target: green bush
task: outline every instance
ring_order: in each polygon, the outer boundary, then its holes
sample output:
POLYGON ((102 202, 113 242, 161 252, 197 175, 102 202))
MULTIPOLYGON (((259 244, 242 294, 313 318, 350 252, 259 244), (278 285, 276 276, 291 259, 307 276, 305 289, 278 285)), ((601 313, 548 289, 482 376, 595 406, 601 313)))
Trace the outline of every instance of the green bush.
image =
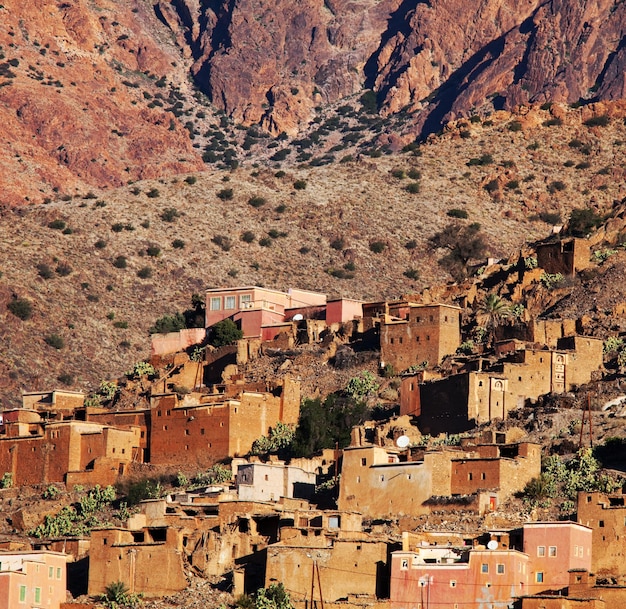
POLYGON ((69 276, 72 272, 72 268, 66 263, 59 263, 55 269, 57 274, 62 277, 69 276))
POLYGON ((234 192, 232 188, 225 188, 218 191, 218 192, 216 196, 220 199, 223 200, 230 200, 234 197, 234 192))
POLYGON ((147 279, 152 277, 153 273, 153 271, 151 267, 147 266, 143 267, 137 271, 137 276, 142 279, 147 279))
POLYGON ((468 213, 466 210, 455 208, 451 209, 447 211, 447 216, 455 218, 466 219, 468 218, 468 213))
POLYGON ((467 166, 483 166, 491 164, 494 162, 492 155, 487 153, 483 153, 480 157, 469 158, 471 159, 467 162, 467 166))
POLYGON ((243 337, 243 333, 231 319, 225 319, 213 325, 210 329, 210 334, 209 343, 215 347, 219 347, 232 344, 239 340, 243 337))
POLYGON ((114 223, 111 227, 111 229, 112 231, 117 233, 122 232, 124 228, 124 225, 125 224, 117 222, 119 223, 114 223))
POLYGON ((185 318, 180 312, 173 315, 166 315, 158 319, 155 323, 149 330, 149 334, 176 332, 186 327, 185 318))
POLYGON ((520 132, 522 129, 522 124, 519 120, 515 120, 508 123, 507 127, 509 131, 516 132, 520 132))
POLYGON ((306 180, 305 180, 300 179, 295 181, 293 185, 294 189, 298 190, 302 190, 306 189, 307 185, 307 184, 306 180))
POLYGON ((384 241, 376 240, 377 241, 372 241, 369 245, 369 249, 374 253, 378 254, 383 252, 386 247, 386 243, 384 241))
POLYGON ((229 251, 232 247, 232 241, 230 237, 223 235, 219 234, 214 236, 211 240, 214 244, 218 245, 223 251, 229 251))
POLYGON ((514 190, 519 188, 519 180, 511 180, 505 183, 506 188, 510 190, 514 190))
POLYGON ((410 193, 411 194, 418 194, 420 191, 420 183, 418 182, 410 182, 405 188, 406 192, 410 193))
POLYGON ((241 236, 241 240, 245 242, 246 243, 252 243, 255 239, 255 234, 251 231, 245 231, 241 236))
POLYGON ((160 191, 156 188, 152 187, 148 192, 147 190, 146 196, 149 198, 156 198, 160 197, 160 191))
POLYGON ((160 247, 159 247, 155 245, 149 245, 146 250, 146 254, 151 257, 157 257, 159 256, 161 251, 160 247))
POLYGON ((402 169, 397 168, 391 170, 391 175, 395 178, 400 179, 404 179, 406 176, 406 172, 402 169))
POLYGON ((101 239, 100 239, 96 241, 94 245, 96 249, 103 249, 106 247, 107 243, 105 240, 101 239))
POLYGON ((418 269, 410 268, 404 271, 403 274, 406 277, 413 280, 418 280, 420 276, 418 269))
POLYGON ((272 239, 268 237, 263 237, 258 242, 260 246, 265 247, 270 247, 272 243, 272 239))
POLYGON ((421 179, 422 175, 420 171, 418 169, 414 168, 410 168, 407 173, 408 177, 413 180, 417 180, 421 179))
POLYGON ((185 243, 183 240, 179 239, 174 239, 172 242, 172 247, 176 249, 182 249, 185 247, 185 243))
POLYGON ((58 230, 62 230, 66 228, 66 222, 60 219, 56 219, 48 223, 48 227, 52 229, 58 230))
POLYGON ((184 181, 188 184, 191 185, 195 184, 197 180, 196 176, 187 176, 184 181))
POLYGON ((64 341, 62 337, 57 334, 50 334, 44 338, 44 342, 48 345, 58 350, 62 349, 64 346, 64 341))
POLYGON ((159 217, 165 222, 173 222, 180 216, 180 212, 175 208, 165 208, 159 217))
POLYGON ((120 255, 115 258, 113 262, 113 266, 120 269, 123 269, 127 268, 127 260, 125 256, 121 255, 120 255))
POLYGON ((266 204, 266 200, 264 197, 260 196, 253 196, 248 200, 248 204, 255 208, 258 208, 266 204))
POLYGON ((607 126, 610 122, 610 117, 605 114, 604 115, 594 116, 584 121, 583 125, 590 127, 600 126, 603 127, 607 126))
POLYGON ((493 179, 486 183, 483 188, 489 193, 492 194, 498 191, 499 189, 499 183, 497 179, 493 179))
POLYGON ((30 301, 26 299, 22 298, 15 298, 7 303, 7 310, 15 316, 24 321, 28 320, 32 315, 32 305, 30 301))
POLYGON ((41 263, 37 265, 38 275, 44 279, 51 279, 53 276, 53 271, 47 264, 41 263))
POLYGON ((548 186, 548 191, 551 195, 558 191, 559 192, 563 191, 567 188, 564 182, 557 180, 556 181, 552 181, 548 186))

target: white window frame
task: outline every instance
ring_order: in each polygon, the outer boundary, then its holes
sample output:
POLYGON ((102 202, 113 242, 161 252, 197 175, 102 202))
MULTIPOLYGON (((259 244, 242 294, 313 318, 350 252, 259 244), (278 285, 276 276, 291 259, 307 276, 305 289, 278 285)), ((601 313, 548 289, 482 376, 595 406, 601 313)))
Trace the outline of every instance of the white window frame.
POLYGON ((234 310, 236 307, 236 296, 230 295, 232 296, 225 296, 224 299, 224 309, 227 310, 234 310))
POLYGON ((217 311, 221 310, 222 300, 223 299, 219 296, 213 296, 215 297, 210 297, 210 311, 217 311))

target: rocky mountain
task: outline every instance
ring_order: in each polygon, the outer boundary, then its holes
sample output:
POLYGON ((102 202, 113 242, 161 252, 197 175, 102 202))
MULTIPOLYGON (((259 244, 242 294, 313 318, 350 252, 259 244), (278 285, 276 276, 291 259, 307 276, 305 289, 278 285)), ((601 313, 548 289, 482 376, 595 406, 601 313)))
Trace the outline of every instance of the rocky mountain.
POLYGON ((204 3, 195 0, 159 1, 161 16, 195 60, 192 69, 197 83, 217 106, 244 123, 259 122, 275 134, 283 130, 293 134, 303 122, 311 118, 312 107, 333 102, 367 87, 375 90, 382 113, 413 112, 412 129, 417 135, 435 131, 448 121, 471 113, 513 108, 522 104, 618 99, 624 96, 624 61, 623 38, 626 25, 626 5, 615 1, 583 2, 576 0, 525 1, 485 0, 469 4, 458 0, 409 1, 391 0, 356 2, 349 0, 310 0, 296 4, 283 0, 259 3, 248 0, 226 0, 204 3))

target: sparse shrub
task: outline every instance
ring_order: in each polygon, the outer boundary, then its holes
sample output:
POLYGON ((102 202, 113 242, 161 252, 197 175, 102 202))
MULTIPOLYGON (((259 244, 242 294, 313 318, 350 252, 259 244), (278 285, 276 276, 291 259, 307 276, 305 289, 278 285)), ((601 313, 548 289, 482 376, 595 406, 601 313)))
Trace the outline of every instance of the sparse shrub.
POLYGON ((179 239, 174 239, 172 242, 172 247, 176 249, 182 249, 185 247, 185 243, 183 240, 179 239))
POLYGON ((466 210, 455 208, 451 209, 447 211, 447 216, 455 218, 466 219, 468 218, 468 213, 466 210))
POLYGON ((105 240, 101 239, 100 239, 95 242, 94 247, 97 249, 103 249, 106 247, 107 243, 105 240))
POLYGON ((492 194, 498 191, 499 189, 499 183, 497 179, 493 179, 486 183, 483 188, 489 193, 492 194))
POLYGON ((150 226, 150 222, 148 219, 144 219, 140 224, 140 226, 146 229, 148 229, 150 226))
POLYGON ((48 223, 48 227, 52 229, 58 230, 62 230, 66 228, 66 222, 60 219, 56 219, 48 223))
POLYGON ((417 242, 415 239, 411 239, 405 243, 405 248, 408 250, 412 250, 416 248, 417 246, 417 242))
POLYGON ((272 243, 272 239, 268 237, 263 237, 258 242, 260 246, 265 247, 270 247, 272 243))
POLYGON ((310 248, 306 246, 302 246, 299 250, 298 249, 299 253, 304 255, 309 253, 310 252, 310 248))
POLYGON ((386 243, 384 241, 376 240, 377 241, 372 241, 369 245, 369 249, 374 253, 378 254, 383 252, 386 247, 386 243))
POLYGON ((119 269, 123 269, 127 268, 127 260, 125 256, 121 255, 120 255, 115 258, 113 262, 113 266, 119 269))
POLYGON ((566 186, 564 182, 557 180, 556 181, 552 181, 548 186, 548 191, 550 194, 554 194, 556 192, 560 192, 565 190, 566 186))
POLYGON ((28 320, 32 315, 32 305, 30 301, 26 299, 22 298, 15 298, 7 304, 7 309, 15 316, 24 321, 28 320))
POLYGON ((298 190, 302 190, 306 189, 307 185, 307 184, 306 180, 305 180, 300 179, 295 181, 293 185, 294 189, 298 190))
POLYGON ((418 280, 420 276, 419 272, 417 269, 413 268, 408 268, 410 269, 406 269, 403 273, 404 276, 412 280, 418 280))
POLYGON ((483 166, 491 164, 494 162, 492 154, 484 153, 479 157, 469 158, 471 159, 467 162, 467 166, 483 166))
POLYGON ((157 257, 159 256, 161 251, 160 247, 159 247, 155 245, 149 245, 146 250, 146 254, 151 257, 157 257))
POLYGON ((248 200, 248 204, 255 208, 258 208, 266 204, 266 202, 267 202, 265 198, 261 196, 253 196, 248 200))
POLYGON ((594 116, 584 121, 583 125, 590 127, 594 127, 598 126, 603 127, 607 126, 610 122, 610 119, 608 115, 604 114, 605 115, 594 116))
POLYGON ((275 209, 274 211, 277 213, 281 214, 285 212, 287 208, 288 207, 284 204, 279 204, 275 209))
POLYGON ((113 232, 120 233, 124 228, 124 224, 122 223, 114 223, 111 227, 111 229, 113 232))
POLYGON ((218 191, 218 192, 216 196, 220 199, 223 200, 230 200, 234 197, 234 192, 232 188, 225 188, 218 191))
POLYGON ((43 341, 48 345, 58 350, 62 349, 64 346, 64 341, 62 337, 55 333, 45 336, 43 341))
POLYGON ((376 114, 378 110, 377 99, 376 93, 371 90, 367 90, 359 99, 360 103, 364 112, 368 114, 376 114))
POLYGON ((57 376, 57 380, 62 384, 66 386, 69 386, 73 384, 74 380, 73 376, 71 374, 67 373, 61 373, 61 374, 57 376))
POLYGON ((59 263, 56 268, 56 272, 59 276, 64 277, 70 275, 72 272, 72 268, 66 263, 59 263))
POLYGON ((345 248, 345 239, 341 236, 342 237, 337 237, 331 240, 330 242, 330 246, 331 248, 339 251, 345 248))
POLYGON ((176 313, 173 315, 165 315, 157 320, 153 326, 149 330, 149 334, 160 333, 164 333, 177 332, 186 327, 184 316, 180 313, 176 313))
POLYGON ((564 166, 569 168, 575 166, 575 162, 572 160, 568 160, 564 162, 564 166))
POLYGON ((53 275, 53 271, 52 270, 47 264, 41 263, 37 265, 38 275, 44 279, 51 279, 53 275))
POLYGON ((188 184, 191 185, 195 184, 197 180, 196 176, 187 176, 184 181, 188 184))
POLYGON ((415 181, 410 183, 405 187, 406 192, 407 192, 411 194, 418 194, 420 191, 420 183, 415 181))
POLYGON ((522 129, 522 124, 519 120, 515 120, 508 123, 507 127, 509 131, 516 132, 520 132, 522 129))
POLYGON ((541 276, 540 280, 543 285, 547 290, 551 290, 557 287, 563 281, 564 277, 561 273, 556 273, 552 274, 544 272, 541 276))
POLYGON ((580 170, 585 169, 587 169, 591 167, 591 163, 587 161, 583 161, 575 165, 575 168, 580 170))
POLYGON ((160 191, 156 188, 152 187, 146 194, 146 196, 149 198, 156 198, 160 197, 160 191))
POLYGON ((241 236, 241 240, 245 242, 246 243, 252 243, 255 239, 255 234, 251 231, 245 231, 241 236))
POLYGON ((546 223, 552 225, 557 225, 561 223, 562 219, 560 214, 561 213, 557 212, 544 211, 539 213, 539 218, 546 223))
POLYGON ((509 180, 505 185, 507 189, 512 190, 519 188, 519 180, 509 180))
POLYGON ((212 238, 212 242, 220 247, 224 251, 229 251, 232 247, 232 241, 229 236, 221 235, 216 235, 212 238))
POLYGON ((553 126, 561 126, 563 123, 562 119, 561 119, 557 117, 553 117, 543 122, 543 125, 548 127, 553 126))
POLYGON ((152 277, 153 272, 151 267, 146 266, 144 267, 143 267, 137 271, 137 276, 142 279, 147 279, 152 277))
POLYGON ((174 222, 176 218, 180 217, 180 212, 175 208, 166 208, 160 215, 161 219, 166 222, 174 222))
POLYGON ((407 175, 410 179, 415 180, 420 180, 422 176, 421 172, 418 169, 414 168, 410 168, 407 173, 407 175))
POLYGON ((280 179, 281 178, 285 177, 286 173, 284 170, 278 170, 274 175, 275 177, 280 179))
POLYGON ((391 170, 391 175, 395 178, 400 179, 404 179, 406 176, 406 172, 402 169, 397 168, 391 170))

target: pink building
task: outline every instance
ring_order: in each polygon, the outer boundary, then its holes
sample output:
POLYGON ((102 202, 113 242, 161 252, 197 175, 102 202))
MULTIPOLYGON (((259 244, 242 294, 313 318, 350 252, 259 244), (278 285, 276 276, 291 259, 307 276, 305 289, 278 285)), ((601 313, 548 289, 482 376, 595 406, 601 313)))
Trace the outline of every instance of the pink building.
POLYGON ((0 551, 0 607, 11 609, 15 608, 24 609, 59 609, 61 603, 66 601, 66 555, 62 553, 46 551, 16 552, 8 552, 0 551))
POLYGON ((206 328, 225 319, 232 319, 242 330, 245 338, 262 338, 269 341, 276 336, 287 321, 302 319, 326 319, 327 324, 344 322, 362 316, 362 302, 343 298, 327 302, 326 295, 309 291, 290 288, 287 293, 255 286, 247 286, 227 289, 209 289, 206 294, 206 328))
POLYGON ((546 522, 526 523, 523 528, 523 550, 529 556, 531 568, 528 594, 536 594, 549 590, 559 590, 569 585, 569 570, 576 569, 591 570, 592 529, 583 525, 572 522, 562 522, 546 522))
POLYGON ((505 609, 509 607, 512 599, 525 594, 528 587, 529 559, 527 555, 516 550, 498 549, 493 550, 427 546, 414 552, 393 552, 392 557, 391 582, 390 591, 391 609, 505 609))

